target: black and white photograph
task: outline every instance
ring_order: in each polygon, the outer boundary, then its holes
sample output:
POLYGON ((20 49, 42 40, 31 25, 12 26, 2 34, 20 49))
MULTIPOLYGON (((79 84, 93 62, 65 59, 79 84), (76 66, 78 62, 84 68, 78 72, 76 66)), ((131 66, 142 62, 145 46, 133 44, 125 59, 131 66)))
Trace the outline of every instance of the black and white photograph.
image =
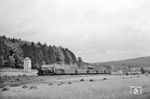
POLYGON ((150 99, 150 0, 0 0, 0 99, 150 99))

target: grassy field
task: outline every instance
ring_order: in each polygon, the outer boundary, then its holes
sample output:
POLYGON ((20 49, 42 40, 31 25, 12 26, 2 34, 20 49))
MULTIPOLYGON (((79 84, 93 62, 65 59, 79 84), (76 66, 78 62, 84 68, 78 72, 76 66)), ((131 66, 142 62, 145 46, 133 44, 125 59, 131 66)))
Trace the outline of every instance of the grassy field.
POLYGON ((122 75, 112 75, 114 76, 108 75, 80 75, 52 76, 27 76, 23 75, 25 76, 15 76, 9 77, 5 76, 1 77, 1 82, 0 95, 0 99, 150 99, 150 76, 140 75, 132 75, 128 76, 122 75), (142 86, 142 94, 140 95, 134 95, 130 93, 130 86, 142 86), (4 88, 9 88, 5 91, 4 88), (6 86, 8 87, 3 87, 6 86))

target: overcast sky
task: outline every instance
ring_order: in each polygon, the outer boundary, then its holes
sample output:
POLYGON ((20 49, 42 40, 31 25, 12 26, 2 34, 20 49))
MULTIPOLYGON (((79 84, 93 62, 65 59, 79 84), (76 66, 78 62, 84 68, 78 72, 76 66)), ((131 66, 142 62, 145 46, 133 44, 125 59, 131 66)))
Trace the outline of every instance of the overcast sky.
POLYGON ((150 56, 150 0, 0 0, 0 35, 5 35, 11 37, 21 38, 24 40, 35 41, 35 42, 39 41, 43 43, 46 42, 49 46, 49 44, 58 46, 60 45, 66 48, 68 48, 74 52, 76 56, 81 56, 85 61, 90 62, 97 62, 106 61, 136 57, 143 56, 150 56))

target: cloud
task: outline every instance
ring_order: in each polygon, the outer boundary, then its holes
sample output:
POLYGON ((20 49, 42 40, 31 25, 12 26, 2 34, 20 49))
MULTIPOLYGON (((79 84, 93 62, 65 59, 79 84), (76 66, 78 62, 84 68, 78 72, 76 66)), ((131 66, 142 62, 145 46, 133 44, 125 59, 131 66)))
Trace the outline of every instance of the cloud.
POLYGON ((150 55, 149 52, 150 48, 148 45, 150 42, 149 38, 150 38, 149 28, 150 24, 149 18, 150 16, 149 8, 150 0, 12 0, 14 1, 6 0, 0 0, 0 34, 9 36, 14 37, 18 37, 26 40, 33 41, 38 42, 36 41, 46 42, 49 44, 66 47, 72 50, 77 56, 81 56, 86 61, 93 62, 110 60, 141 56, 146 55, 150 55))

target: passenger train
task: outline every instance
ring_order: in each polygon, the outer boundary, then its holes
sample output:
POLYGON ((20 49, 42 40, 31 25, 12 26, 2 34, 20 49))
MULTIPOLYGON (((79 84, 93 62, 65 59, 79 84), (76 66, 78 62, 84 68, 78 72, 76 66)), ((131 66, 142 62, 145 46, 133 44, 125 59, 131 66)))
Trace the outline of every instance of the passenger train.
POLYGON ((38 71, 38 73, 36 74, 41 75, 79 75, 94 74, 110 74, 112 73, 106 70, 102 70, 92 69, 60 69, 53 67, 42 67, 37 69, 38 71))

